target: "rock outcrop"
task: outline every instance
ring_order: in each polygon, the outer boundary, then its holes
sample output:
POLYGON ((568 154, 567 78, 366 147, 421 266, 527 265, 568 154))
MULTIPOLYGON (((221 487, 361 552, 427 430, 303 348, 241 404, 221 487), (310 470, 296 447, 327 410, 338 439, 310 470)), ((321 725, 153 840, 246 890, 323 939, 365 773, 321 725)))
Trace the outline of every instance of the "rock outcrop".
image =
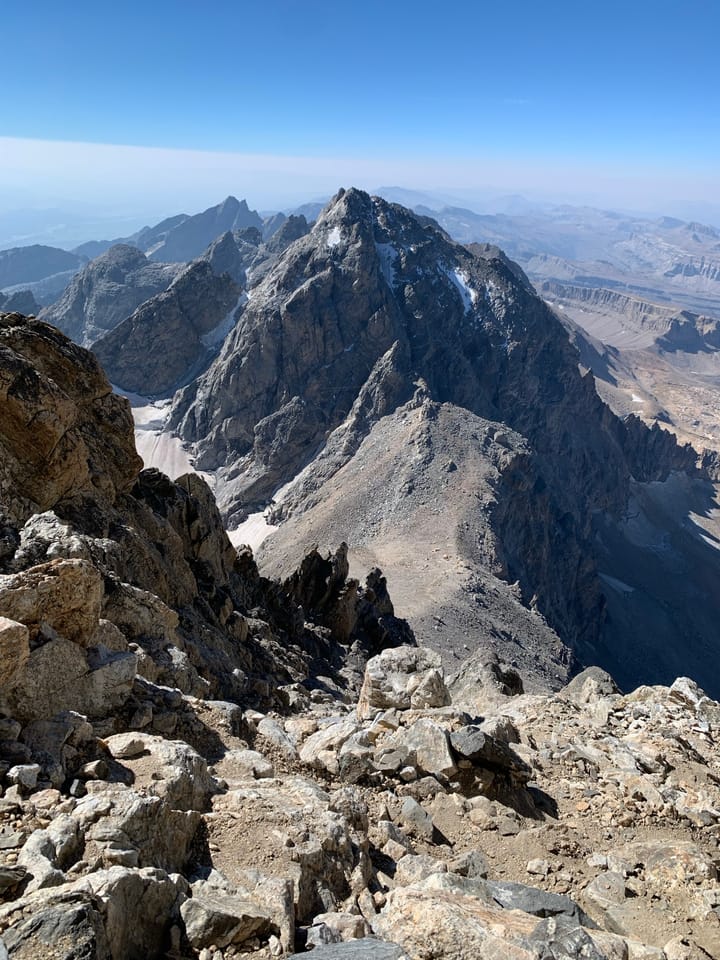
POLYGON ((16 292, 7 294, 0 292, 0 308, 4 312, 10 313, 17 312, 27 315, 36 315, 40 309, 40 305, 36 300, 31 290, 22 290, 16 292))
POLYGON ((85 266, 70 283, 59 299, 41 312, 41 319, 57 327, 79 344, 89 346, 105 333, 127 318, 141 303, 166 289, 179 272, 177 265, 150 263, 146 256, 133 246, 117 244, 85 266))
MULTIPOLYGON (((5 806, 43 790, 53 811, 61 790, 88 801, 76 820, 63 813, 46 832, 34 831, 16 845, 13 833, 1 848, 12 852, 5 888, 31 896, 26 913, 37 919, 27 927, 0 921, 10 955, 39 954, 43 942, 94 944, 92 956, 156 956, 167 947, 168 917, 177 916, 183 896, 169 877, 190 862, 204 810, 217 787, 195 745, 208 756, 222 756, 222 737, 241 733, 243 705, 285 705, 341 697, 359 684, 361 667, 373 645, 412 636, 395 618, 378 573, 363 588, 339 574, 343 560, 330 564, 337 573, 311 624, 291 592, 260 578, 249 554, 238 555, 227 539, 208 487, 194 475, 174 484, 153 470, 140 474, 127 401, 114 395, 95 358, 44 323, 14 314, 0 316, 0 368, 4 382, 0 503, 3 521, 3 550, 0 559, 0 633, 3 681, 0 693, 0 774, 6 777, 5 806), (134 930, 116 929, 121 915, 142 902, 155 913, 134 930), (78 882, 83 866, 68 873, 83 854, 91 866, 89 880, 78 882), (62 886, 63 898, 36 898, 37 892, 62 886)), ((263 922, 243 935, 281 929, 261 912, 263 922)), ((295 593, 304 598, 305 578, 299 578, 295 593)))
MULTIPOLYGON (((130 411, 126 402, 114 395, 97 361, 88 352, 76 350, 60 332, 39 321, 29 321, 17 314, 0 315, 0 397, 4 411, 0 423, 0 497, 6 519, 21 525, 33 514, 92 495, 107 504, 132 485, 141 464, 135 452, 130 411)), ((4 535, 3 561, 7 562, 12 543, 20 536, 7 528, 4 535)))
POLYGON ((447 682, 437 653, 397 642, 414 639, 395 617, 383 576, 373 569, 363 586, 349 577, 347 546, 326 557, 312 549, 296 573, 281 584, 261 578, 249 551, 236 552, 225 535, 210 489, 194 474, 173 483, 157 471, 137 472, 127 402, 113 395, 94 358, 41 321, 0 316, 0 369, 4 378, 0 508, 0 954, 14 960, 231 960, 242 956, 281 957, 312 949, 329 960, 464 960, 504 956, 671 960, 718 956, 717 781, 720 706, 688 678, 622 696, 607 673, 589 669, 557 694, 527 694, 513 669, 486 662, 447 682), (65 454, 30 456, 30 433, 49 423, 59 434, 65 454))
MULTIPOLYGON (((119 958, 282 956, 306 946, 329 958, 434 957, 438 960, 537 956, 675 960, 679 956, 714 957, 718 949, 715 785, 710 768, 718 763, 712 735, 720 726, 720 706, 685 679, 668 688, 643 688, 624 698, 598 671, 580 677, 558 695, 508 697, 473 724, 462 703, 409 707, 418 672, 408 669, 404 689, 395 665, 433 657, 413 649, 369 662, 365 684, 385 683, 401 704, 363 713, 330 698, 285 715, 243 712, 243 741, 225 725, 212 701, 203 717, 222 745, 211 766, 189 745, 134 729, 104 738, 102 759, 85 763, 70 790, 44 787, 28 764, 7 770, 0 817, 11 814, 13 829, 2 829, 0 939, 11 956, 43 956, 46 943, 61 957, 119 958)), ((64 748, 68 757, 91 738, 93 728, 78 717, 64 748)), ((433 685, 447 693, 440 671, 433 685)))

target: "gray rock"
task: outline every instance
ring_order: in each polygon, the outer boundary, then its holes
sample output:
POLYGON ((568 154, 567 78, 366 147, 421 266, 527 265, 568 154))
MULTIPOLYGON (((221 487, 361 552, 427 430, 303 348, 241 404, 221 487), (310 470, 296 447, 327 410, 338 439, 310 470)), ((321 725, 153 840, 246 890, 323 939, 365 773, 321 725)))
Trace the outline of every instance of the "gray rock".
POLYGON ((41 769, 39 764, 14 765, 6 774, 7 779, 13 784, 16 784, 26 791, 31 791, 36 787, 41 769))
POLYGON ((469 725, 451 733, 450 740, 453 749, 457 755, 480 767, 493 771, 497 771, 510 775, 519 783, 526 782, 530 779, 531 771, 528 765, 506 744, 493 738, 484 732, 477 726, 469 725))
MULTIPOLYGON (((109 864, 137 865, 141 867, 156 867, 171 873, 181 872, 186 867, 201 818, 198 811, 173 809, 165 799, 153 794, 144 797, 133 790, 98 783, 98 787, 105 795, 89 795, 80 799, 71 815, 81 822, 87 817, 92 821, 85 828, 85 858, 90 859, 96 857, 109 864), (108 802, 107 795, 112 796, 112 803, 108 802)), ((139 778, 139 786, 146 784, 159 792, 163 791, 162 779, 157 785, 152 779, 152 766, 148 765, 145 777, 139 778)))
POLYGON ((432 817, 413 797, 406 797, 402 803, 399 816, 400 823, 407 829, 418 837, 428 840, 432 840, 434 829, 432 817))
POLYGON ((153 260, 169 262, 186 262, 200 256, 211 242, 228 231, 235 231, 250 227, 261 230, 263 225, 262 220, 254 210, 250 210, 245 200, 238 201, 235 197, 229 196, 221 203, 195 215, 185 218, 170 229, 161 243, 155 246, 150 255, 153 260))
POLYGON ((210 795, 215 791, 214 783, 207 769, 207 761, 191 747, 182 741, 171 741, 152 735, 138 732, 114 735, 106 740, 107 748, 113 756, 123 759, 132 771, 135 760, 142 765, 143 771, 147 770, 148 764, 145 760, 146 755, 152 759, 152 774, 144 773, 143 780, 137 774, 134 781, 136 788, 142 785, 148 793, 161 797, 171 809, 185 811, 206 809, 210 795))
POLYGON ((592 880, 585 889, 585 896, 589 903, 596 906, 600 909, 605 909, 608 905, 624 903, 627 894, 626 889, 626 881, 622 874, 616 871, 608 870, 592 880))
POLYGON ((588 927, 596 926, 575 902, 568 897, 539 889, 528 885, 506 881, 487 881, 487 887, 493 900, 505 909, 522 911, 541 918, 553 917, 563 915, 570 917, 578 924, 588 927))
POLYGON ((31 914, 9 927, 3 934, 5 948, 11 956, 39 957, 44 956, 60 956, 65 960, 117 960, 112 952, 101 914, 88 895, 68 895, 61 900, 44 907, 40 904, 31 914))
POLYGON ((442 861, 427 855, 419 855, 407 854, 397 864, 394 879, 396 884, 405 886, 422 882, 428 877, 434 874, 447 872, 447 865, 442 861))
POLYGON ((92 873, 85 879, 75 882, 75 886, 80 889, 89 887, 96 901, 102 903, 107 934, 113 959, 155 957, 159 956, 177 908, 178 890, 164 871, 152 868, 134 869, 117 866, 92 873))
POLYGON ((308 932, 306 950, 312 944, 316 946, 347 941, 354 941, 369 936, 372 932, 364 916, 338 911, 317 914, 308 932))
POLYGON ((275 932, 270 917, 254 903, 241 897, 210 889, 205 885, 202 890, 193 892, 193 896, 181 904, 180 911, 189 943, 197 950, 216 944, 221 949, 232 944, 240 944, 255 936, 266 937, 275 932))
POLYGON ((228 230, 211 243, 202 256, 210 265, 215 275, 219 277, 226 273, 238 286, 246 286, 246 259, 242 256, 238 244, 235 240, 232 231, 228 230))
POLYGON ((399 749, 384 749, 378 753, 373 758, 373 764, 376 769, 383 773, 395 773, 399 771, 408 764, 410 754, 409 750, 403 748, 399 749))
MULTIPOLYGON (((29 245, 0 251, 0 289, 37 281, 65 271, 80 269, 85 261, 85 258, 74 253, 56 247, 39 244, 29 245)), ((17 306, 13 307, 0 304, 8 312, 13 309, 20 310, 17 306)))
POLYGON ((86 265, 71 282, 58 300, 39 314, 41 319, 59 328, 76 342, 84 346, 90 346, 107 331, 123 321, 144 301, 167 288, 179 271, 176 265, 151 263, 142 252, 128 245, 117 244, 86 265))
POLYGON ((264 717, 257 725, 257 732, 271 743, 285 755, 289 759, 297 759, 298 752, 295 744, 282 727, 279 722, 270 717, 264 717))
POLYGON ((532 932, 528 940, 531 945, 538 945, 554 960, 606 960, 605 956, 596 945, 588 933, 572 918, 564 914, 559 915, 542 920, 532 932))
POLYGON ((202 364, 210 361, 213 351, 222 341, 233 325, 233 311, 238 305, 241 289, 228 275, 217 276, 208 261, 198 259, 178 275, 167 289, 146 300, 126 319, 94 342, 93 349, 113 382, 126 390, 152 395, 164 393, 185 382, 188 376, 199 372, 202 364))
POLYGON ((307 950, 312 950, 317 947, 330 944, 334 944, 342 942, 342 936, 338 931, 334 930, 324 922, 316 919, 308 930, 305 943, 307 950))
POLYGON ((591 666, 577 674, 563 689, 562 694, 568 698, 579 703, 587 703, 592 700, 614 695, 620 692, 616 683, 609 673, 597 666, 591 666))
POLYGON ((458 769, 450 749, 448 736, 444 729, 428 718, 422 716, 410 726, 399 731, 395 738, 397 744, 414 755, 417 768, 424 772, 440 779, 448 780, 456 774, 458 769))
POLYGON ((482 852, 478 850, 469 850, 455 857, 447 863, 447 867, 448 871, 467 877, 472 878, 486 879, 488 874, 488 866, 486 858, 482 852))
POLYGON ((27 875, 27 870, 21 866, 0 866, 0 896, 5 896, 7 891, 11 891, 24 881, 27 875))
MULTIPOLYGON (((342 943, 319 946, 312 951, 314 960, 411 960, 401 947, 384 941, 372 938, 364 938, 358 940, 342 943)), ((307 953, 297 953, 292 955, 287 960, 299 960, 307 957, 307 953)))

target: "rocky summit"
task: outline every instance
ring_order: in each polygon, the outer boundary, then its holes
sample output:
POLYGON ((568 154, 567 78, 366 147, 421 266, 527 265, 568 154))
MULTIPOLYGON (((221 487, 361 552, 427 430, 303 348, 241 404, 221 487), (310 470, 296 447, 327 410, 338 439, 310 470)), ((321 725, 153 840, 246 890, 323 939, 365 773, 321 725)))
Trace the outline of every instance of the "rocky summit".
POLYGON ((710 584, 720 573, 720 557, 712 545, 716 532, 687 518, 715 518, 717 462, 634 416, 620 419, 603 403, 557 315, 539 298, 520 268, 491 245, 469 249, 451 240, 433 221, 355 189, 339 192, 306 232, 254 274, 233 328, 210 367, 175 396, 167 428, 188 447, 198 469, 213 476, 221 513, 232 529, 260 511, 275 528, 257 556, 265 573, 287 577, 312 542, 326 552, 343 539, 349 543, 352 572, 379 565, 392 581, 397 605, 423 642, 441 652, 449 669, 477 651, 520 668, 530 688, 561 687, 578 662, 603 664, 626 689, 643 682, 669 683, 683 671, 720 696, 720 675, 706 656, 715 643, 719 596, 710 584), (678 576, 678 569, 711 570, 701 584, 678 576), (664 535, 673 541, 670 549, 656 549, 664 535))
MULTIPOLYGON (((384 575, 375 567, 354 579, 344 542, 328 554, 309 547, 294 573, 279 581, 260 576, 250 551, 231 546, 210 488, 196 473, 172 481, 155 469, 140 470, 128 401, 115 395, 96 358, 41 320, 0 313, 0 840, 0 956, 16 960, 218 960, 316 955, 319 960, 706 960, 720 955, 720 705, 687 677, 622 694, 607 672, 590 667, 553 693, 539 683, 529 693, 518 669, 479 653, 453 672, 396 617, 384 575)), ((429 481, 434 478, 431 451, 443 433, 490 437, 476 463, 442 461, 448 478, 464 471, 492 491, 517 458, 530 470, 528 440, 475 414, 470 422, 423 384, 381 424, 392 434, 406 418, 429 481)), ((391 358, 375 368, 376 398, 393 382, 405 389, 391 358)), ((540 646, 551 634, 543 618, 526 609, 529 636, 540 646)), ((605 428, 622 456, 623 435, 610 419, 605 428)), ((468 275, 500 267, 467 261, 468 275)), ((582 397, 585 380, 566 383, 582 397)))

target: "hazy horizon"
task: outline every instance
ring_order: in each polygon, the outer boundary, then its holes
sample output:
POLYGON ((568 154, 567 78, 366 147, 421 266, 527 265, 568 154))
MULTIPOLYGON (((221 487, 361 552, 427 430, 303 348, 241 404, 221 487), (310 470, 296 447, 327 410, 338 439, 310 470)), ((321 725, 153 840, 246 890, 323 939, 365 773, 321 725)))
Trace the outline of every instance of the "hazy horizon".
POLYGON ((707 199, 716 190, 713 176, 695 174, 683 196, 679 194, 685 178, 668 171, 626 171, 540 164, 488 158, 483 160, 401 159, 260 155, 99 144, 0 138, 0 245, 45 242, 68 246, 92 239, 112 239, 96 230, 115 227, 114 236, 124 235, 179 212, 192 214, 215 204, 231 194, 246 199, 251 207, 264 211, 287 210, 332 196, 340 187, 356 186, 369 191, 391 186, 425 195, 437 205, 452 204, 487 213, 503 211, 505 198, 519 196, 532 203, 584 205, 650 217, 667 215, 719 225, 720 206, 707 199), (65 225, 57 214, 73 216, 73 222, 65 225))

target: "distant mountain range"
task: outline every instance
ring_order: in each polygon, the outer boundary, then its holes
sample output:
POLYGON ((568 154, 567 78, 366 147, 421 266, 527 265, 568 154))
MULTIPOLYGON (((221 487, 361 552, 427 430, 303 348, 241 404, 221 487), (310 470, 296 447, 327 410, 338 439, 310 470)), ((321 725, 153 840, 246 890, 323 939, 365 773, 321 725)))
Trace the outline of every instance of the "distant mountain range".
MULTIPOLYGON (((716 398, 720 383, 720 352, 712 337, 720 311, 720 231, 710 226, 667 217, 651 219, 592 208, 534 204, 519 196, 495 197, 497 213, 484 214, 445 203, 449 195, 392 187, 378 189, 387 200, 412 205, 418 215, 433 219, 457 241, 496 245, 522 266, 542 296, 600 346, 584 355, 603 358, 592 366, 604 398, 622 415, 635 411, 649 422, 659 421, 699 445, 720 446, 716 422, 720 410, 716 398), (657 326, 657 317, 671 318, 669 324, 657 326), (612 384, 602 374, 612 368, 612 384)), ((152 298, 162 294, 188 263, 209 257, 215 276, 226 272, 239 287, 247 287, 246 268, 257 284, 271 261, 319 215, 323 205, 318 201, 303 205, 298 216, 275 213, 262 217, 244 201, 231 197, 195 215, 178 214, 116 241, 88 241, 72 252, 38 245, 0 251, 0 288, 6 304, 18 303, 50 320, 84 344, 95 343, 152 298)), ((150 375, 150 360, 143 362, 133 382, 147 374, 147 392, 156 393, 179 381, 150 375)), ((142 314, 161 326, 165 311, 152 309, 142 314)), ((186 369, 196 371, 210 356, 202 351, 186 369)))

